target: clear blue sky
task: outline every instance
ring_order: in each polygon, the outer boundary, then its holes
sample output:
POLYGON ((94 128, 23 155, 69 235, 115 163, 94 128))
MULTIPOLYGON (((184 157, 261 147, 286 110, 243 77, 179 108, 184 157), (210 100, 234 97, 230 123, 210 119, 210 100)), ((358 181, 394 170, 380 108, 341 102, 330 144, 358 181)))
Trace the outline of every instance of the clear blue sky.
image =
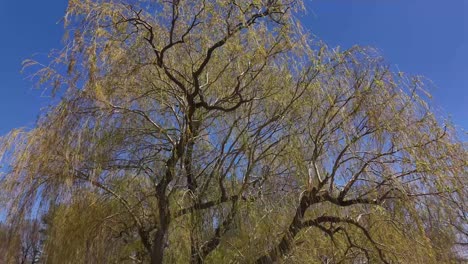
MULTIPOLYGON (((431 91, 434 96, 434 103, 462 129, 468 130, 468 0, 306 0, 309 7, 308 14, 302 18, 309 30, 332 46, 350 47, 355 44, 371 45, 379 49, 390 64, 407 73, 424 75, 432 80, 438 88, 431 91)), ((62 24, 58 23, 63 15, 66 7, 66 0, 45 1, 29 0, 0 0, 0 136, 15 127, 33 127, 41 107, 47 106, 49 99, 42 96, 40 91, 32 89, 32 84, 24 75, 20 74, 21 62, 36 53, 44 55, 52 48, 61 48, 62 24)))

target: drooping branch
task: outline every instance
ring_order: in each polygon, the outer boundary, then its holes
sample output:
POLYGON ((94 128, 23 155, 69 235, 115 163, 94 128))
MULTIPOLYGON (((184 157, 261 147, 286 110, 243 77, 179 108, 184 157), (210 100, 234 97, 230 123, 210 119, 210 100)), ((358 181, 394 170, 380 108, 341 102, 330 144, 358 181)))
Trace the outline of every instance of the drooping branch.
POLYGON ((368 230, 358 222, 352 219, 348 218, 344 218, 333 216, 321 216, 312 220, 308 220, 303 222, 301 227, 303 228, 305 227, 316 226, 320 224, 321 223, 344 223, 349 224, 356 227, 361 230, 361 231, 372 244, 377 251, 381 261, 384 263, 388 264, 389 263, 386 259, 381 248, 380 248, 382 245, 374 240, 368 230))

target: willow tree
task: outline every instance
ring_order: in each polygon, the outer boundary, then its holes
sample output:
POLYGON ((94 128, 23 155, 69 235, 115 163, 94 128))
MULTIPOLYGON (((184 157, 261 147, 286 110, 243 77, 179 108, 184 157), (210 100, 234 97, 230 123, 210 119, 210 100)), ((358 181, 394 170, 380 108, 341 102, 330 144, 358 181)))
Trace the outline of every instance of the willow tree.
POLYGON ((5 171, 1 179, 2 201, 7 209, 11 224, 19 224, 32 215, 46 215, 49 220, 42 258, 45 263, 134 262, 168 263, 237 262, 271 263, 280 261, 313 263, 322 261, 343 262, 361 261, 391 263, 405 259, 417 263, 440 263, 442 254, 427 231, 437 226, 447 234, 446 251, 458 239, 465 239, 456 231, 467 226, 463 222, 466 175, 466 149, 455 136, 456 132, 449 124, 441 125, 428 107, 421 80, 393 73, 374 51, 357 47, 341 52, 318 45, 304 33, 296 16, 303 6, 299 0, 243 0, 157 1, 70 0, 64 21, 67 31, 65 49, 55 53, 49 66, 28 60, 25 65, 42 67, 33 75, 40 86, 60 96, 60 102, 44 112, 34 129, 28 131, 16 130, 2 140, 5 171), (438 215, 432 218, 428 211, 438 215))

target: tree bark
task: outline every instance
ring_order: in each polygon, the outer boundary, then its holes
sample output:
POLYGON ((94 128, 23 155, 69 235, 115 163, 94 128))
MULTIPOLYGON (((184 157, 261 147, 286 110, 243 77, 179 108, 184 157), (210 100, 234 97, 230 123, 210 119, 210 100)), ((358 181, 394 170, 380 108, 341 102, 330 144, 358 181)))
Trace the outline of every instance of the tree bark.
POLYGON ((297 234, 298 234, 302 227, 302 221, 305 213, 308 208, 313 204, 319 202, 319 197, 316 196, 316 188, 311 191, 306 191, 301 198, 299 205, 296 210, 295 216, 292 221, 284 235, 278 245, 273 248, 266 254, 258 258, 255 262, 257 264, 265 264, 274 263, 284 256, 290 253, 293 247, 294 239, 297 234))
POLYGON ((170 215, 166 199, 162 199, 165 201, 160 201, 159 204, 160 208, 159 209, 160 217, 159 215, 160 225, 154 237, 152 246, 151 259, 151 264, 162 264, 164 257, 164 251, 166 244, 168 230, 170 222, 170 215))

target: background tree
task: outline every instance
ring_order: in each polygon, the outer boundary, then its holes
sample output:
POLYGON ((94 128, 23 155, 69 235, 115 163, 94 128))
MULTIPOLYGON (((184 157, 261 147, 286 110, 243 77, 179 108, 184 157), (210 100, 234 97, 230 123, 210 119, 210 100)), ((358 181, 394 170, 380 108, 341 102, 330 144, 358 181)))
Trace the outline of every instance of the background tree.
MULTIPOLYGON (((42 209, 48 217, 43 259, 46 263, 127 263, 278 262, 392 262, 435 263, 452 261, 452 244, 467 240, 463 233, 466 189, 466 150, 449 123, 441 126, 426 102, 422 80, 390 71, 376 52, 358 46, 346 51, 331 50, 314 42, 301 29, 295 14, 303 8, 300 1, 267 0, 261 1, 71 1, 65 16, 68 39, 64 50, 56 53, 51 65, 41 67, 36 74, 38 84, 61 96, 60 102, 46 111, 32 131, 15 131, 2 140, 2 153, 8 170, 1 178, 2 196, 12 225, 19 226, 31 211, 42 209)), ((34 61, 26 61, 25 66, 39 65, 34 61)))
POLYGON ((41 225, 40 221, 28 219, 23 222, 21 226, 0 225, 0 260, 3 263, 9 263, 32 264, 39 263, 43 250, 43 241, 44 237, 42 233, 41 225))

